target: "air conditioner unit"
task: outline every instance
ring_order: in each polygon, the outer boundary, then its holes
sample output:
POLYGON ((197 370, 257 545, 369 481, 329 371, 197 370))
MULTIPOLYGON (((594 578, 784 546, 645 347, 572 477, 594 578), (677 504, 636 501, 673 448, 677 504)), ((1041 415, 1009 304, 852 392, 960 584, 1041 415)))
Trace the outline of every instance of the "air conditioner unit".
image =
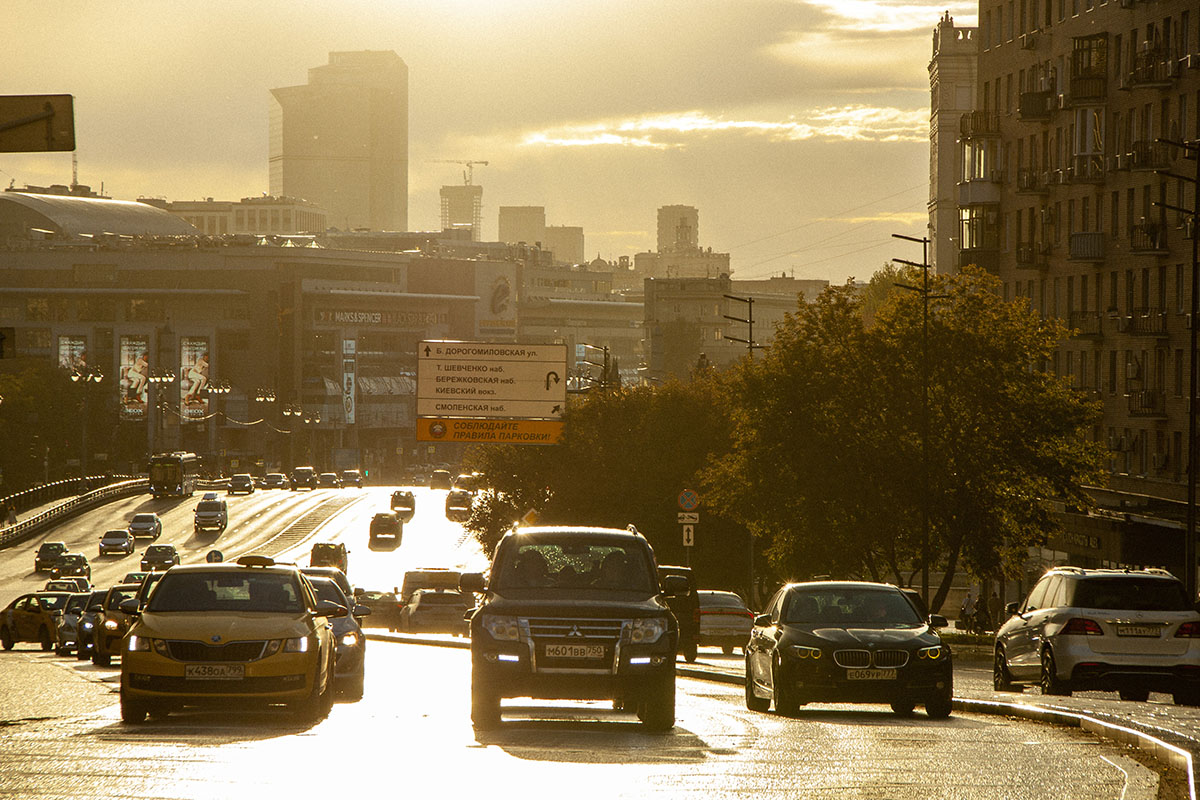
POLYGON ((1037 33, 1028 33, 1022 35, 1020 41, 1021 49, 1027 50, 1031 50, 1035 48, 1038 40, 1037 33))

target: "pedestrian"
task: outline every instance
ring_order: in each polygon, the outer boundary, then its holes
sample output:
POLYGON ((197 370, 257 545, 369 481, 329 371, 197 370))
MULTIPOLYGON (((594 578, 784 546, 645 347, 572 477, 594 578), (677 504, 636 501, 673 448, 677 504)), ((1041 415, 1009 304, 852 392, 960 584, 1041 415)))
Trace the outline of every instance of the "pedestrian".
POLYGON ((977 628, 975 617, 976 607, 976 600, 971 589, 969 590, 963 601, 960 613, 963 624, 966 630, 972 631, 977 628))
POLYGON ((987 602, 987 607, 990 619, 994 628, 998 629, 1001 623, 1002 601, 998 594, 997 589, 993 591, 987 602))
POLYGON ((10 503, 6 503, 5 506, 4 519, 8 525, 13 525, 17 524, 17 518, 15 510, 15 505, 10 503))

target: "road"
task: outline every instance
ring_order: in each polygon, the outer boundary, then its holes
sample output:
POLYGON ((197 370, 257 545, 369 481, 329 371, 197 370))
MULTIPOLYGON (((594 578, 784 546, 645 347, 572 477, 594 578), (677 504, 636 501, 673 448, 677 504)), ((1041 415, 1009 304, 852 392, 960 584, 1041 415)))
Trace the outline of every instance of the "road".
MULTIPOLYGON (((0 656, 0 795, 26 798, 77 797, 257 798, 295 792, 357 793, 375 787, 414 796, 633 797, 722 797, 733 796, 845 798, 1154 798, 1158 776, 1120 746, 1073 729, 959 712, 946 721, 897 717, 883 706, 807 705, 795 719, 747 711, 738 686, 686 679, 679 681, 677 726, 669 734, 644 734, 634 718, 599 704, 507 701, 501 730, 476 734, 469 723, 469 661, 466 650, 372 641, 363 701, 338 703, 329 717, 311 728, 282 713, 187 712, 135 727, 120 724, 116 700, 119 670, 53 656, 27 644, 0 656)), ((140 510, 159 510, 167 524, 161 541, 179 544, 185 562, 200 560, 215 544, 229 555, 262 550, 303 563, 312 540, 348 542, 354 582, 369 588, 391 587, 407 568, 422 566, 481 567, 487 560, 474 541, 441 513, 442 492, 418 488, 418 512, 397 549, 369 549, 366 525, 372 513, 387 505, 388 490, 376 487, 360 491, 262 492, 230 499, 230 528, 218 537, 192 535, 191 500, 173 503, 136 497, 87 514, 49 537, 92 549, 101 532, 140 510), (289 523, 322 507, 327 523, 300 535, 289 523)), ((0 579, 5 601, 45 580, 32 574, 34 541, 0 552, 0 579)), ((97 583, 118 579, 134 558, 100 560, 95 569, 97 583)), ((712 652, 701 658, 713 667, 736 671, 736 662, 712 652)))

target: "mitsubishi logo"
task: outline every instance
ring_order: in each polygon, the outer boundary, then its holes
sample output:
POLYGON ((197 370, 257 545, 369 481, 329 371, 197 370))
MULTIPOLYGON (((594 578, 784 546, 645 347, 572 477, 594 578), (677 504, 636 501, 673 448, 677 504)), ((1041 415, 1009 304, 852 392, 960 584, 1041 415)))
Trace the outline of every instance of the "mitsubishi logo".
POLYGON ((584 634, 580 631, 577 625, 573 625, 572 629, 567 634, 568 637, 574 637, 583 638, 584 634))

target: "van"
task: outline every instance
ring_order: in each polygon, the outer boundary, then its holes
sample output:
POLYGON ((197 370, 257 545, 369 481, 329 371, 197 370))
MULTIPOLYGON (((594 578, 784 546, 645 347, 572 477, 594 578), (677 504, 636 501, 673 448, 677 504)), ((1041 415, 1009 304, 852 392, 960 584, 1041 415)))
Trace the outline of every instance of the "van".
POLYGON ((212 498, 206 497, 199 502, 195 508, 194 515, 194 532, 199 533, 206 530, 216 530, 221 533, 226 529, 228 520, 227 504, 225 500, 214 495, 212 498))
POLYGON ((313 466, 298 466, 293 469, 291 480, 291 490, 307 489, 312 490, 316 488, 317 482, 316 472, 313 466))

